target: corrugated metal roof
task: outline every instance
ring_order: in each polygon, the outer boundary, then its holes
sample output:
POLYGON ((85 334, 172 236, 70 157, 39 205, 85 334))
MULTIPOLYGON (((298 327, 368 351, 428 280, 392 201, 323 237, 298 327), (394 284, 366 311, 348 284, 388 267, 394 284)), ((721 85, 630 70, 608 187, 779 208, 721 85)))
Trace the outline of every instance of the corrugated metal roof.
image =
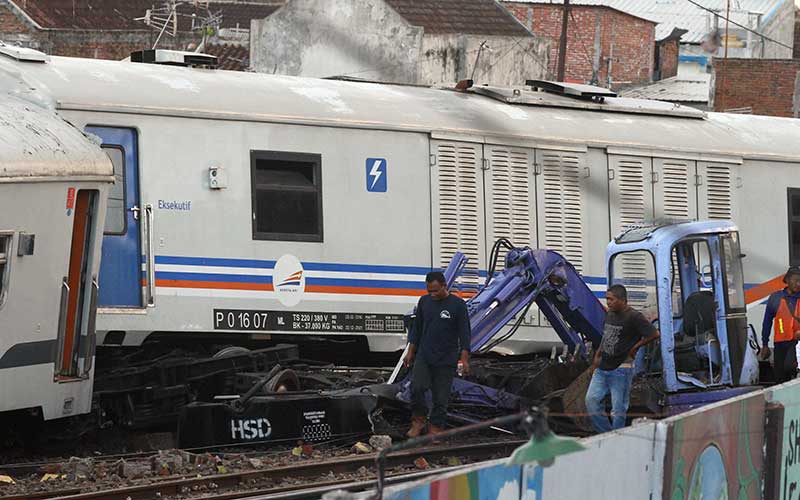
POLYGON ((385 0, 392 8, 412 25, 423 27, 426 34, 450 34, 454 33, 477 34, 511 36, 532 36, 530 32, 506 10, 494 0, 385 0))
POLYGON ((710 75, 697 75, 697 77, 688 78, 678 76, 669 78, 646 85, 638 87, 627 89, 621 92, 621 96, 632 98, 649 99, 672 102, 687 102, 697 103, 708 102, 709 96, 710 75))
MULTIPOLYGON (((713 15, 685 0, 570 0, 570 5, 604 5, 640 17, 658 22, 656 29, 656 40, 660 40, 668 36, 675 27, 688 30, 680 41, 687 43, 700 43, 713 26, 713 15)), ((790 0, 731 0, 731 20, 750 27, 749 13, 760 14, 765 17, 790 0)), ((724 16, 727 0, 695 0, 700 4, 710 9, 719 11, 724 16)), ((562 4, 564 0, 513 0, 513 3, 562 4)), ((724 25, 724 20, 720 20, 720 26, 724 25)))

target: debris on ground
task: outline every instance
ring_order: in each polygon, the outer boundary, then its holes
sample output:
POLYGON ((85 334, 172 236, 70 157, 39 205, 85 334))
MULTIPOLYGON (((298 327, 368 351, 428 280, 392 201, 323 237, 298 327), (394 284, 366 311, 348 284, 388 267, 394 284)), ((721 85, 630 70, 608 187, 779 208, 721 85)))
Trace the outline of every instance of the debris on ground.
POLYGON ((388 448, 392 446, 392 440, 391 436, 385 435, 374 435, 369 438, 369 445, 373 447, 375 450, 380 451, 384 449, 388 448))
POLYGON ((372 448, 368 445, 362 442, 357 442, 351 447, 351 452, 358 454, 367 454, 373 452, 372 448))

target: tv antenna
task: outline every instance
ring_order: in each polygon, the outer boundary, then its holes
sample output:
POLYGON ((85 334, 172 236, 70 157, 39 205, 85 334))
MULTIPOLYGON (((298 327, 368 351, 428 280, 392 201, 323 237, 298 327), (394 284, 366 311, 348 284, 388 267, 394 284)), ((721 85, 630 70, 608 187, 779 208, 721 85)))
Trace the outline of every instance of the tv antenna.
POLYGON ((196 50, 199 51, 203 48, 209 35, 217 33, 222 21, 222 11, 211 12, 208 1, 196 0, 192 1, 178 0, 166 0, 159 6, 154 6, 146 10, 145 15, 139 18, 135 18, 136 21, 141 21, 146 25, 159 30, 159 34, 152 48, 155 49, 165 33, 173 38, 177 36, 179 27, 179 18, 186 18, 191 19, 191 31, 202 33, 202 41, 196 50), (194 7, 194 13, 179 12, 179 7, 186 5, 194 7))

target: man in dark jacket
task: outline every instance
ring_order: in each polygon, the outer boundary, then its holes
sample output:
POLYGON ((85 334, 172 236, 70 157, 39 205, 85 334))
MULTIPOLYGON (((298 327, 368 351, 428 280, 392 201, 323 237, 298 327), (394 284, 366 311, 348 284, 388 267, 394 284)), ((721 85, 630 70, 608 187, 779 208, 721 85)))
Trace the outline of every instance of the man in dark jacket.
POLYGON ((766 307, 762 327, 762 349, 760 354, 762 359, 768 359, 770 352, 769 344, 770 331, 774 330, 773 342, 774 348, 773 366, 776 382, 781 383, 789 380, 795 377, 797 369, 797 361, 795 349, 800 333, 800 280, 800 268, 794 266, 789 268, 784 276, 783 281, 787 286, 783 289, 770 295, 766 307))
POLYGON ((403 361, 407 368, 413 364, 411 385, 412 399, 412 425, 406 436, 410 438, 419 437, 427 428, 430 434, 440 433, 445 425, 447 408, 453 379, 459 359, 463 366, 463 373, 468 373, 469 367, 470 326, 466 303, 460 298, 448 292, 444 275, 440 272, 431 272, 426 275, 426 285, 428 294, 420 298, 416 310, 416 317, 409 334, 409 346, 403 361), (433 406, 430 416, 430 427, 427 426, 428 407, 425 398, 425 392, 431 390, 433 406))
POLYGON ((639 348, 659 338, 659 332, 642 314, 628 305, 627 298, 627 291, 623 285, 615 284, 607 290, 606 297, 608 313, 605 321, 602 341, 594 356, 592 378, 585 399, 588 414, 593 425, 598 432, 603 432, 624 427, 628 408, 633 372, 633 362, 639 348), (611 398, 611 423, 605 413, 604 400, 610 392, 611 398))

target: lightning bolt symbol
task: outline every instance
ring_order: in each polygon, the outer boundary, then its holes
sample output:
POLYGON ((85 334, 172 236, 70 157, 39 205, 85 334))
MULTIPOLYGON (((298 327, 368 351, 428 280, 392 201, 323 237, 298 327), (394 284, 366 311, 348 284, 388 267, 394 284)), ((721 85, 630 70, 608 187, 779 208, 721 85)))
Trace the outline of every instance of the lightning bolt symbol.
POLYGON ((379 169, 382 163, 382 160, 375 160, 369 174, 374 179, 369 189, 373 189, 378 181, 382 173, 379 169))

